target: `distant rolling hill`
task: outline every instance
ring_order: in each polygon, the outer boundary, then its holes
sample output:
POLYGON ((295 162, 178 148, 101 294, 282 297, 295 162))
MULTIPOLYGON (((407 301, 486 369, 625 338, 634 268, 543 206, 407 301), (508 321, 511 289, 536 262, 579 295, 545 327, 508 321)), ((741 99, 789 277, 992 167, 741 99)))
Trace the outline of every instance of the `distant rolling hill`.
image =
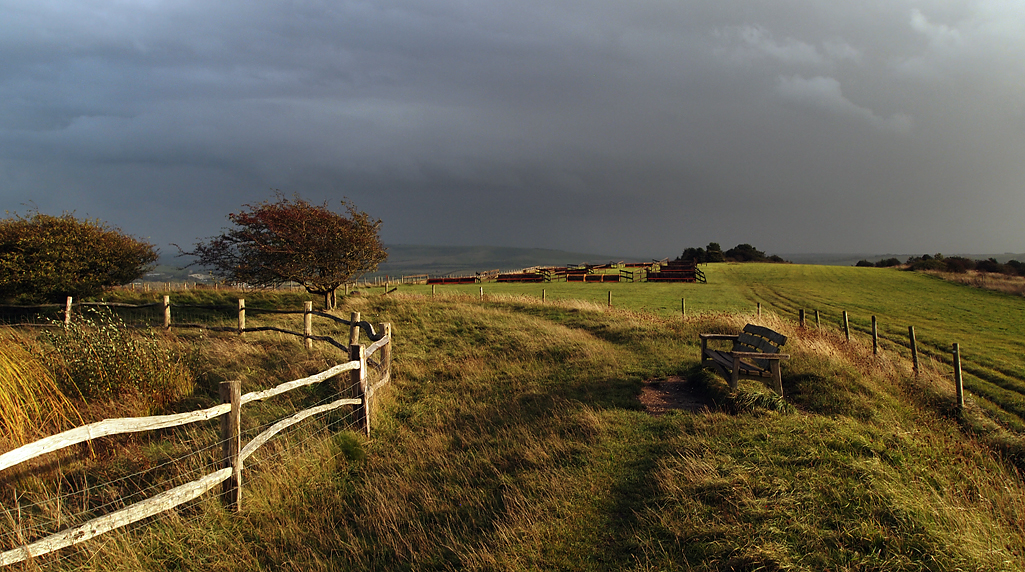
POLYGON ((547 249, 479 246, 469 246, 387 245, 388 260, 380 265, 375 275, 397 276, 419 274, 441 275, 470 273, 494 269, 511 271, 533 266, 550 266, 587 263, 606 263, 611 261, 634 260, 628 257, 609 255, 579 253, 547 249))

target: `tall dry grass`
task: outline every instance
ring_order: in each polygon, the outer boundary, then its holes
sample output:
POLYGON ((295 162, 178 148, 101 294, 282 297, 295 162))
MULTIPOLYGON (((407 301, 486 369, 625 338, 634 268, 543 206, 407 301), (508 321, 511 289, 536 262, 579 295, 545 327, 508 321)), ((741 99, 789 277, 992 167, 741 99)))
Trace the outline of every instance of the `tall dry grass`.
POLYGON ((938 277, 946 281, 982 289, 995 291, 1020 296, 1025 296, 1025 277, 984 272, 970 271, 963 273, 955 273, 936 271, 925 271, 926 274, 938 277))
POLYGON ((0 432, 0 436, 11 446, 19 446, 48 432, 68 427, 74 419, 79 418, 75 407, 58 386, 52 375, 44 365, 42 358, 28 350, 29 341, 11 329, 3 327, 0 331, 0 432))

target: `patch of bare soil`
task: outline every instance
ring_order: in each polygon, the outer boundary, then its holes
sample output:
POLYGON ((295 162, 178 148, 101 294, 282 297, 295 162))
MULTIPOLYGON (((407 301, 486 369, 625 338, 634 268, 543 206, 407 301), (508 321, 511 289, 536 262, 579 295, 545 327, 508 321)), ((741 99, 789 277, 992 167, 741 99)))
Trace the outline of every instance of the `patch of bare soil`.
POLYGON ((656 416, 662 415, 671 410, 682 410, 692 412, 700 412, 711 408, 712 402, 705 394, 696 387, 692 385, 684 378, 677 376, 671 376, 664 379, 652 379, 645 381, 640 397, 641 402, 649 414, 656 416))

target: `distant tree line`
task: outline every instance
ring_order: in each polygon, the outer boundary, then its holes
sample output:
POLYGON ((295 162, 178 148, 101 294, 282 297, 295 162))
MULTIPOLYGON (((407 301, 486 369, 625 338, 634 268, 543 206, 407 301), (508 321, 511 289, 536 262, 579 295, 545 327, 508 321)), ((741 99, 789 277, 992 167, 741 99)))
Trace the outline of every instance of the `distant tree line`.
POLYGON ((782 263, 789 262, 776 255, 768 256, 762 251, 749 244, 740 244, 724 252, 719 244, 711 241, 705 248, 699 247, 687 247, 676 260, 681 261, 695 261, 699 263, 726 262, 771 262, 782 263))
POLYGON ((1006 263, 1000 263, 994 258, 975 260, 966 257, 956 256, 945 256, 938 253, 933 255, 928 254, 910 257, 903 263, 896 258, 889 258, 873 263, 865 259, 858 261, 855 266, 864 267, 893 267, 904 266, 907 270, 918 271, 934 270, 961 274, 972 271, 1003 274, 1013 276, 1025 276, 1025 263, 1015 260, 1011 260, 1006 263))

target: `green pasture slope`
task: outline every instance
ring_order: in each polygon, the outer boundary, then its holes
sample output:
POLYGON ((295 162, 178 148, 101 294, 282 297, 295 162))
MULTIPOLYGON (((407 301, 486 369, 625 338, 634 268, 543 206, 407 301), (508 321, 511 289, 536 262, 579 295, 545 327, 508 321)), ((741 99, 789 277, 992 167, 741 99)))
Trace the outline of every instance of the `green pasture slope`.
MULTIPOLYGON (((908 355, 908 326, 915 326, 920 353, 949 364, 952 342, 960 343, 966 390, 975 396, 981 406, 1016 431, 1025 431, 1025 298, 949 283, 927 275, 890 269, 835 266, 743 263, 703 265, 708 284, 616 283, 483 284, 485 294, 541 296, 543 288, 548 299, 582 299, 605 305, 611 291, 613 306, 671 316, 680 316, 682 299, 686 299, 688 314, 704 312, 754 312, 758 302, 766 310, 796 320, 799 309, 807 309, 808 323, 814 325, 814 310, 818 310, 823 328, 840 328, 842 312, 848 311, 853 336, 870 337, 872 315, 877 316, 883 350, 908 355)), ((437 286, 438 295, 460 294, 479 295, 479 285, 437 286)), ((403 290, 429 293, 431 286, 403 286, 403 290)))

